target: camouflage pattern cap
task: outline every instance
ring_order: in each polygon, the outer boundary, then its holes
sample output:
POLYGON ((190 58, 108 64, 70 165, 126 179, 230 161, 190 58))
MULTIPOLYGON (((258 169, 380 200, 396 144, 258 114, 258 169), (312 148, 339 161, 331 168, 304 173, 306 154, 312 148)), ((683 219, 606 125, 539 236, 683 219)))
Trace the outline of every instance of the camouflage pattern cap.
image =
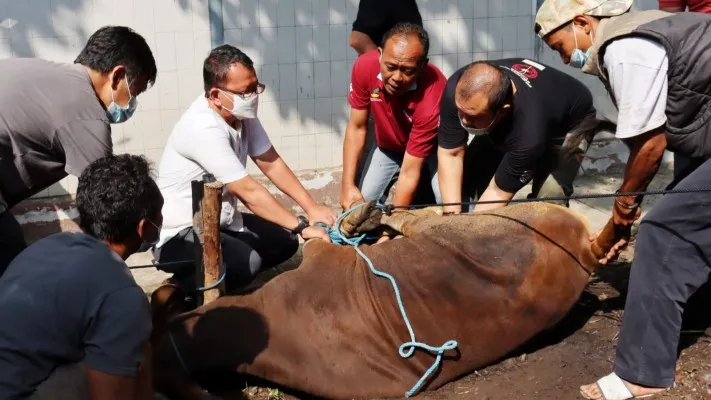
POLYGON ((623 14, 630 10, 634 0, 545 0, 539 9, 536 15, 535 26, 535 31, 541 39, 558 28, 573 20, 576 15, 587 15, 597 17, 611 17, 623 14))

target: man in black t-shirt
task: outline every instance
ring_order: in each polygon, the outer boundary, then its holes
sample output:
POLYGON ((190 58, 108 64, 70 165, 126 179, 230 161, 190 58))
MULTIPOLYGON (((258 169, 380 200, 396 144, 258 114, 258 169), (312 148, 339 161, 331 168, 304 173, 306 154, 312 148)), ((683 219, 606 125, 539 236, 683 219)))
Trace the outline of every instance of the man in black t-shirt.
POLYGON ((349 41, 350 46, 360 55, 361 55, 382 46, 381 42, 384 35, 387 31, 399 22, 408 22, 422 26, 423 25, 422 18, 415 0, 360 0, 356 19, 353 24, 353 29, 349 41))
MULTIPOLYGON (((476 198, 481 201, 508 201, 521 189, 533 179, 533 190, 530 197, 570 196, 573 191, 572 183, 576 176, 582 156, 601 123, 596 118, 592 95, 586 86, 574 78, 553 68, 527 59, 517 58, 472 63, 455 72, 449 79, 440 104, 440 124, 438 134, 439 182, 443 203, 455 203, 476 198), (467 147, 468 134, 475 135, 467 147)), ((505 206, 506 203, 478 204, 473 210, 478 211, 505 206)), ((460 206, 446 206, 446 212, 461 212, 460 206)))

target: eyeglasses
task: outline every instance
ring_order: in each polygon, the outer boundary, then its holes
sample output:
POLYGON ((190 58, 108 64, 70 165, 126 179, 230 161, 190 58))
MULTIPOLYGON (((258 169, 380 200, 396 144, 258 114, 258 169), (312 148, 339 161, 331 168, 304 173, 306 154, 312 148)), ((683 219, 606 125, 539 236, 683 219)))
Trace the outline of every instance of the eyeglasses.
POLYGON ((264 92, 266 85, 258 81, 255 91, 248 91, 240 93, 233 92, 229 90, 222 88, 218 88, 221 90, 240 97, 240 98, 245 99, 249 98, 256 94, 261 94, 264 92))

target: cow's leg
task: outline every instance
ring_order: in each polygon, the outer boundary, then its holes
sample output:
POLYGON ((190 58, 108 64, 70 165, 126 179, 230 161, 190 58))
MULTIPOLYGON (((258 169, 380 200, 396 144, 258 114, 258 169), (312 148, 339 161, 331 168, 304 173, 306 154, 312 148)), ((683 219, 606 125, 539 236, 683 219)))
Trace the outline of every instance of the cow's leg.
POLYGON ((202 390, 200 387, 184 369, 181 364, 169 339, 166 335, 157 342, 154 346, 154 366, 153 377, 155 390, 173 400, 214 400, 218 398, 202 390))
POLYGON ((398 211, 394 212, 390 215, 383 215, 381 219, 381 224, 385 225, 391 228, 407 237, 412 236, 421 230, 421 223, 431 217, 442 216, 443 212, 441 207, 428 207, 428 208, 398 211))
MULTIPOLYGON (((442 215, 442 207, 429 207, 421 209, 407 210, 397 210, 390 215, 385 214, 375 206, 375 202, 369 202, 351 212, 341 223, 340 230, 348 237, 350 237, 375 230, 380 227, 384 226, 393 230, 406 236, 416 233, 418 224, 417 221, 423 220, 429 217, 442 215)), ((380 232, 386 237, 394 237, 393 232, 386 232, 380 232)))
POLYGON ((210 400, 216 398, 201 390, 183 368, 168 335, 169 321, 172 317, 187 310, 187 305, 185 301, 185 294, 177 285, 163 285, 154 291, 151 296, 151 305, 153 320, 153 331, 151 336, 153 359, 153 381, 155 390, 175 400, 210 400))

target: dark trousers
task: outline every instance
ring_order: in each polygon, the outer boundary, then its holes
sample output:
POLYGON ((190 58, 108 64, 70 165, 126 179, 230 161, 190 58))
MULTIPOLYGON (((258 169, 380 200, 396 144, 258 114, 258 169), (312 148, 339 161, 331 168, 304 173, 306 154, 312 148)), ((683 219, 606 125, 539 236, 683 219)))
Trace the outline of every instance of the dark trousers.
POLYGON ((0 277, 3 274, 9 265, 16 256, 25 249, 26 244, 22 230, 19 223, 9 211, 0 213, 0 277))
MULTIPOLYGON (((689 297, 708 280, 711 266, 711 193, 665 194, 640 223, 624 314, 615 361, 615 372, 623 379, 636 384, 653 387, 670 387, 674 382, 677 351, 684 308, 689 297)), ((676 185, 676 189, 711 187, 711 160, 705 162, 676 185)))
MULTIPOLYGON (((468 202, 480 198, 494 176, 504 156, 503 152, 496 148, 490 137, 484 136, 475 136, 468 145, 465 153, 462 195, 462 202, 468 202)), ((573 184, 580 166, 580 161, 576 159, 562 160, 555 151, 551 150, 542 157, 533 175, 532 182, 532 191, 527 197, 558 197, 569 196, 573 194, 573 184)), ((566 201, 552 201, 552 202, 566 207, 570 204, 566 201)), ((587 151, 587 144, 583 144, 583 152, 587 151)), ((470 204, 469 209, 473 210, 474 206, 470 204)), ((462 211, 467 211, 465 206, 462 211)))
POLYGON ((674 179, 673 184, 669 186, 672 187, 682 179, 699 167, 705 160, 700 158, 691 158, 675 153, 674 154, 674 171, 673 169, 674 179))
MULTIPOLYGON (((221 243, 223 260, 226 267, 226 285, 228 291, 248 284, 260 270, 274 267, 288 260, 297 252, 299 244, 296 235, 281 227, 263 219, 253 214, 243 213, 244 232, 221 231, 221 243)), ((160 263, 189 260, 194 259, 194 240, 191 228, 186 228, 154 252, 155 259, 160 263)), ((193 290, 195 286, 195 266, 184 266, 176 267, 166 266, 163 270, 174 274, 174 278, 183 287, 188 290, 193 290)))

